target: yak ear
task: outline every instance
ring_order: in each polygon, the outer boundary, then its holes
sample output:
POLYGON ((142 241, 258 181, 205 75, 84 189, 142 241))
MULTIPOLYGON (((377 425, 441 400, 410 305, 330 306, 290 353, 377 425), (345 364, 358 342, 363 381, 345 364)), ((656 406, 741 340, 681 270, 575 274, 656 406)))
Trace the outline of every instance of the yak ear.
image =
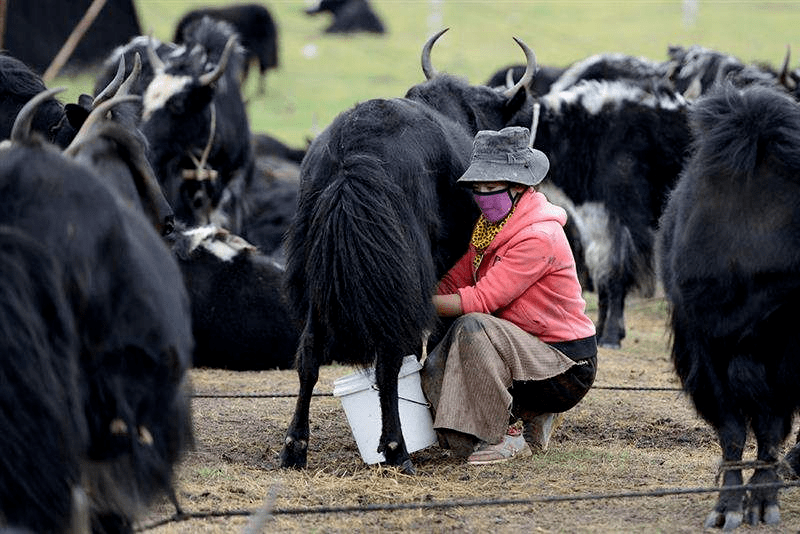
POLYGON ((65 105, 65 111, 66 117, 69 123, 76 131, 79 130, 88 116, 91 108, 86 108, 80 104, 75 104, 69 103, 65 105))

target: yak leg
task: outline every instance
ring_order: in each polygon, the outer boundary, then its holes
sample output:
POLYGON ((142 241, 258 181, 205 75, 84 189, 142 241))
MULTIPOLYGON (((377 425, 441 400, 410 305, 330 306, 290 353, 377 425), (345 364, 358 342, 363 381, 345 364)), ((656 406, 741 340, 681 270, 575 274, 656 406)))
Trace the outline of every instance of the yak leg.
MULTIPOLYGON (((752 423, 758 446, 758 460, 765 463, 766 467, 756 469, 748 484, 768 484, 775 483, 780 481, 775 465, 778 448, 788 434, 791 426, 790 417, 784 417, 774 414, 770 416, 754 418, 752 423)), ((746 508, 748 522, 753 526, 762 521, 767 524, 776 524, 780 522, 780 515, 778 501, 778 487, 773 488, 761 488, 751 489, 746 508)))
MULTIPOLYGON (((724 489, 730 486, 742 486, 742 479, 741 468, 724 470, 722 487, 718 500, 713 510, 707 518, 705 524, 705 528, 720 527, 725 531, 733 530, 742 524, 743 516, 743 503, 745 495, 745 489, 724 489)), ((737 463, 741 462, 747 431, 746 423, 742 417, 729 415, 722 423, 718 429, 718 436, 722 450, 723 464, 737 463)))
POLYGON ((378 387, 382 417, 382 431, 377 452, 383 453, 388 465, 400 466, 401 470, 409 474, 415 474, 415 470, 409 456, 402 433, 399 413, 398 392, 398 376, 402 363, 402 357, 388 354, 379 354, 376 360, 376 382, 378 387))
POLYGON ((281 454, 281 466, 285 468, 306 468, 309 434, 309 411, 313 390, 318 380, 320 361, 318 353, 320 344, 315 342, 315 329, 311 311, 309 311, 309 315, 299 343, 296 364, 299 377, 300 387, 293 418, 289 426, 281 454))
POLYGON ((598 345, 605 348, 617 349, 621 348, 621 340, 625 337, 624 314, 625 288, 621 278, 612 278, 598 285, 598 308, 599 312, 598 329, 598 345))

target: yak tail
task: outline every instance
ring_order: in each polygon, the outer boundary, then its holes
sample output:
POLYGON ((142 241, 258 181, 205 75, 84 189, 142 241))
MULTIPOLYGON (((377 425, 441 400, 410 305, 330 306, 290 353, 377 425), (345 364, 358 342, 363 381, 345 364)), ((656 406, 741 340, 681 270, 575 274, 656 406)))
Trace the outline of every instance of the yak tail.
POLYGON ((306 237, 305 268, 307 298, 321 323, 328 326, 327 357, 338 361, 368 364, 374 360, 376 352, 393 351, 409 354, 419 349, 423 332, 431 326, 435 318, 431 297, 435 288, 436 278, 427 231, 417 214, 418 208, 413 206, 398 184, 383 173, 382 168, 363 155, 360 161, 351 162, 346 177, 332 181, 318 196, 309 224, 315 233, 306 237))
POLYGON ((800 168, 800 113, 793 98, 768 87, 752 86, 743 90, 728 83, 722 86, 715 92, 697 102, 691 112, 691 124, 695 137, 695 149, 700 153, 693 159, 703 163, 705 175, 715 175, 737 179, 746 179, 752 176, 767 157, 768 150, 773 161, 781 161, 786 167, 794 169, 800 168))

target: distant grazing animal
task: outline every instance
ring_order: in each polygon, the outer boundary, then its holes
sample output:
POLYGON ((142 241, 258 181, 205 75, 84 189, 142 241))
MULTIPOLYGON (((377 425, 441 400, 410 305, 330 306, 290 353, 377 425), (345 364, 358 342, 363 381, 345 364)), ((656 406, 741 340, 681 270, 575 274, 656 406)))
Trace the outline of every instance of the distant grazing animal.
POLYGON ((243 370, 288 369, 293 366, 300 331, 292 318, 283 292, 284 268, 241 238, 213 225, 179 230, 169 239, 182 271, 192 303, 192 323, 195 340, 194 366, 243 370))
MULTIPOLYGON (((9 140, 0 145, 0 226, 35 241, 46 254, 42 261, 53 263, 66 306, 55 306, 59 288, 42 286, 38 303, 23 295, 28 307, 37 306, 30 323, 16 332, 27 343, 39 343, 38 363, 46 356, 60 360, 75 357, 75 362, 57 361, 39 369, 43 372, 64 372, 55 388, 44 387, 47 383, 26 383, 38 396, 16 398, 17 402, 61 403, 59 410, 43 414, 38 426, 49 426, 53 417, 63 418, 58 427, 43 429, 54 439, 60 431, 65 442, 44 444, 38 439, 30 443, 28 453, 46 454, 62 444, 64 448, 41 465, 29 460, 13 466, 22 486, 30 481, 29 495, 45 485, 58 493, 37 495, 38 500, 52 506, 53 520, 63 525, 66 503, 76 506, 84 495, 93 532, 131 532, 138 515, 159 496, 174 496, 172 478, 174 466, 192 442, 187 371, 191 363, 193 345, 189 301, 177 263, 142 209, 149 202, 131 202, 120 189, 117 176, 104 176, 112 153, 120 147, 101 134, 91 114, 86 121, 87 137, 80 132, 64 154, 29 129, 37 104, 53 97, 57 89, 39 94, 19 112, 9 140), (46 476, 60 479, 39 482, 40 470, 60 461, 59 469, 46 476), (48 332, 46 340, 36 337, 44 326, 48 332), (74 338, 67 332, 70 320, 74 325, 74 338), (77 382, 77 397, 68 398, 77 382), (61 338, 65 344, 54 346, 61 338)), ((48 531, 66 531, 57 527, 40 529, 28 521, 48 522, 49 517, 30 518, 37 508, 32 502, 28 511, 8 510, 4 506, 18 506, 25 493, 21 492, 13 497, 0 499, 2 518, 19 517, 14 527, 48 531)), ((94 110, 95 116, 105 116, 114 99, 94 110)), ((32 263, 20 267, 26 270, 38 264, 32 263)), ((43 267, 41 278, 50 277, 43 267)), ((134 144, 127 150, 141 149, 134 144)))
POLYGON ((238 4, 221 7, 211 7, 194 9, 186 13, 178 22, 174 33, 173 42, 180 45, 186 41, 184 33, 189 25, 205 16, 226 21, 233 25, 240 38, 240 42, 247 52, 247 60, 243 74, 245 78, 249 70, 250 63, 257 61, 259 69, 258 93, 263 94, 265 90, 265 77, 267 70, 277 68, 279 64, 279 40, 277 24, 267 8, 261 4, 252 3, 248 4, 238 4))
POLYGON ((326 28, 325 33, 344 33, 367 32, 382 34, 386 32, 385 25, 371 7, 367 0, 320 0, 314 5, 304 11, 309 15, 314 15, 325 12, 333 14, 333 22, 326 28))
POLYGON ((778 483, 776 468, 780 448, 792 428, 793 417, 800 406, 800 359, 796 353, 800 342, 797 308, 800 289, 800 109, 795 101, 775 89, 757 86, 738 89, 727 82, 696 102, 690 112, 695 150, 671 196, 659 225, 658 258, 669 312, 672 335, 672 359, 678 376, 700 415, 716 430, 722 451, 722 490, 705 526, 733 530, 745 519, 750 523, 779 523, 778 488, 725 489, 742 485, 742 458, 749 430, 757 441, 757 461, 749 465, 755 470, 747 485, 778 483))
POLYGON ((477 210, 467 190, 454 184, 468 166, 473 138, 463 128, 421 102, 399 99, 370 99, 340 114, 311 144, 302 165, 297 215, 286 237, 288 299, 294 315, 303 325, 296 361, 301 386, 294 415, 289 427, 281 455, 282 467, 305 468, 309 436, 309 407, 320 366, 335 361, 366 367, 374 363, 382 413, 382 430, 378 448, 389 465, 399 466, 407 473, 415 472, 400 427, 397 391, 398 375, 404 356, 420 352, 424 332, 435 326, 436 316, 431 297, 440 276, 465 252, 477 210))

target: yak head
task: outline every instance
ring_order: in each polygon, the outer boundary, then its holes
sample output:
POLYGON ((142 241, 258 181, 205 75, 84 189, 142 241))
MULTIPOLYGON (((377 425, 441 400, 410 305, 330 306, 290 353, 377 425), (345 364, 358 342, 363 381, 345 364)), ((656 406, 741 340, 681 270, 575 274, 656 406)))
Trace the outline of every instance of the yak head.
POLYGON ((473 135, 482 130, 499 130, 506 126, 519 114, 524 112, 526 105, 531 100, 528 96, 529 88, 538 68, 534 52, 521 40, 514 38, 525 54, 527 60, 525 73, 517 83, 507 88, 494 88, 482 85, 471 85, 463 79, 448 74, 440 73, 433 67, 430 56, 433 45, 447 29, 444 29, 432 36, 424 45, 421 58, 422 68, 426 81, 413 87, 406 92, 406 98, 422 102, 461 124, 473 135))

